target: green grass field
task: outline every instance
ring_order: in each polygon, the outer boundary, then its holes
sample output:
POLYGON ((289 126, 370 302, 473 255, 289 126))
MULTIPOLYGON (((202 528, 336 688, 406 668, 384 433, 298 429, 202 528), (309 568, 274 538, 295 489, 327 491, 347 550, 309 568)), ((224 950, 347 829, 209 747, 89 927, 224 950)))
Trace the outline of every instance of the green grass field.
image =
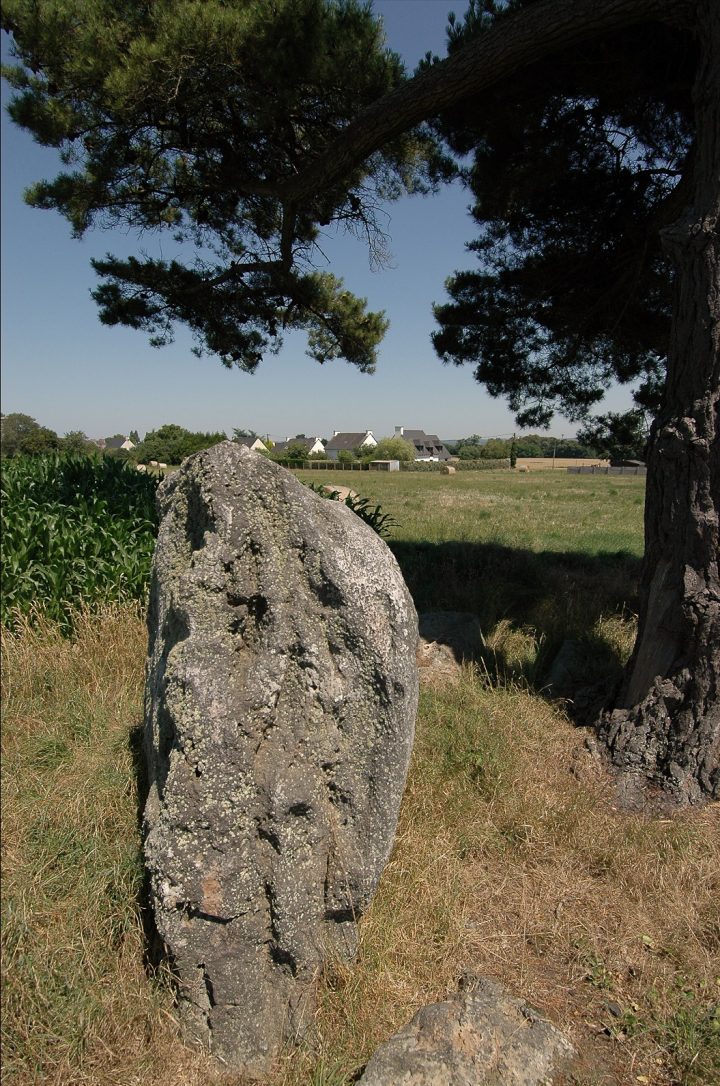
MULTIPOLYGON (((323 476, 322 481, 351 485, 396 517, 391 541, 421 611, 432 607, 475 611, 481 617, 488 655, 481 668, 467 669, 458 685, 422 689, 414 754, 395 847, 362 928, 357 965, 330 969, 322 982, 316 1026, 298 1051, 284 1053, 269 1086, 349 1086, 377 1044, 410 1018, 418 1007, 453 991, 464 969, 493 975, 549 1015, 573 1040, 585 1061, 572 1086, 706 1086, 720 1079, 720 840, 717 805, 660 818, 617 811, 608 778, 584 748, 584 731, 572 726, 564 705, 542 695, 544 673, 555 647, 567 636, 580 636, 593 649, 597 682, 611 683, 631 648, 641 540, 643 481, 547 473, 519 476, 505 472, 476 475, 323 476)), ((146 965, 137 787, 145 641, 142 615, 136 604, 114 604, 77 614, 70 640, 51 622, 24 623, 3 635, 3 1081, 16 1086, 246 1086, 238 1076, 221 1075, 204 1054, 183 1046, 178 1037, 168 976, 146 965)))
POLYGON ((349 486, 390 511, 400 523, 390 538, 405 542, 439 543, 456 542, 488 543, 536 552, 570 552, 596 556, 626 552, 637 557, 642 554, 642 529, 645 479, 632 476, 573 475, 563 471, 546 471, 523 474, 507 471, 465 472, 449 477, 438 473, 322 472, 295 472, 305 482, 349 486))
MULTIPOLYGON (((606 672, 608 683, 617 678, 633 640, 637 581, 642 550, 644 479, 635 477, 578 476, 555 470, 522 475, 505 471, 443 475, 437 474, 323 473, 323 484, 351 486, 389 512, 397 522, 387 539, 398 560, 419 612, 438 610, 468 611, 478 615, 490 650, 486 663, 507 677, 533 679, 538 686, 565 638, 587 641, 592 657, 590 668, 606 672)), ((317 473, 298 472, 303 481, 317 482, 317 473)))

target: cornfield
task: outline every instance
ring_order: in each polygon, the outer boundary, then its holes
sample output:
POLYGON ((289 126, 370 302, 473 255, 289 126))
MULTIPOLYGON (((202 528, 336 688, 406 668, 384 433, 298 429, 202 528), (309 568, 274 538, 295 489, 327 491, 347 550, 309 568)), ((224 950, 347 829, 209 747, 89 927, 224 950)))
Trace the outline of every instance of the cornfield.
POLYGON ((17 614, 42 614, 69 630, 72 612, 79 606, 101 601, 143 598, 147 590, 151 560, 157 529, 155 495, 159 478, 139 473, 121 460, 67 454, 34 458, 18 457, 3 462, 2 483, 2 541, 3 589, 0 616, 3 625, 12 625, 17 614))

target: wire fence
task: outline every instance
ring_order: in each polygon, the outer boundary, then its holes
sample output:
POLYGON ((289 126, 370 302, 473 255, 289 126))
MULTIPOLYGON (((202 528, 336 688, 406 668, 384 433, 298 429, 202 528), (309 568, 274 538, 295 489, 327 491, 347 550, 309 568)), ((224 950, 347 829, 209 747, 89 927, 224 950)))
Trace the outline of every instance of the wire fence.
POLYGON ((585 467, 567 467, 569 473, 601 475, 624 475, 645 476, 648 469, 644 466, 623 466, 615 467, 607 466, 585 467))

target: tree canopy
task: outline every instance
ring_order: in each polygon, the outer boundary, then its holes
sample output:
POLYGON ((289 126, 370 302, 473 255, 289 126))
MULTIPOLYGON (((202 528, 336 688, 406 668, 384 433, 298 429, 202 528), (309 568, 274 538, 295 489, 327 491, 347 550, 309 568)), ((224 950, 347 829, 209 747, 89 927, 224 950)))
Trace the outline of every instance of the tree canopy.
POLYGON ((634 459, 645 461, 649 438, 649 425, 646 413, 640 410, 633 410, 621 414, 611 412, 593 418, 584 424, 578 434, 579 439, 593 447, 599 455, 614 460, 634 459))
POLYGON ((415 458, 415 447, 410 441, 398 436, 383 437, 373 448, 363 448, 358 451, 364 460, 397 460, 405 462, 412 462, 415 458))
POLYGON ((166 464, 177 465, 187 456, 225 440, 227 435, 223 432, 193 432, 176 424, 165 424, 156 430, 148 432, 143 439, 131 453, 133 460, 147 462, 153 459, 166 464))
POLYGON ((359 0, 237 0, 199 0, 111 3, 106 0, 7 0, 1 19, 20 63, 3 69, 15 90, 9 114, 41 143, 59 148, 67 168, 53 180, 37 182, 25 195, 31 205, 60 210, 79 237, 91 226, 120 226, 166 234, 176 241, 175 255, 166 259, 137 256, 93 261, 101 282, 94 293, 103 322, 146 330, 155 346, 170 342, 177 322, 190 326, 199 349, 218 355, 224 364, 252 371, 267 351, 278 348, 284 328, 306 328, 311 355, 321 362, 341 356, 367 372, 374 368, 376 347, 387 326, 383 313, 373 313, 333 275, 315 268, 320 228, 344 224, 377 246, 376 201, 427 185, 430 142, 415 134, 400 134, 366 163, 359 161, 333 184, 318 189, 300 205, 280 198, 283 185, 364 107, 397 85, 404 77, 399 57, 384 48, 379 23, 359 0))
POLYGON ((59 209, 80 235, 89 227, 120 225, 175 237, 178 249, 169 259, 96 260, 101 320, 145 329, 157 346, 169 341, 178 322, 192 328, 198 347, 248 371, 280 344, 284 328, 304 327, 317 360, 341 357, 371 372, 387 320, 344 289, 340 279, 314 266, 323 227, 342 224, 381 248, 375 216, 377 202, 459 175, 472 193, 478 236, 468 245, 480 268, 456 273, 448 282, 450 301, 437 306, 436 348, 444 362, 474 363, 476 376, 493 395, 507 396, 521 425, 546 425, 554 410, 583 420, 612 380, 639 382, 638 406, 656 412, 665 378, 672 273, 661 238, 686 201, 694 151, 691 89, 698 58, 694 0, 474 0, 462 21, 450 17, 446 59, 427 57, 412 80, 384 45, 380 23, 360 0, 199 0, 111 3, 106 0, 7 0, 1 18, 20 64, 4 69, 15 90, 9 113, 40 142, 59 148, 69 169, 27 192, 31 204, 59 209))
MULTIPOLYGON (((68 168, 53 180, 37 183, 26 195, 33 205, 63 212, 79 236, 91 226, 122 226, 170 235, 178 246, 166 260, 141 256, 93 262, 102 281, 94 293, 104 322, 145 329, 156 346, 168 343, 178 322, 192 329, 199 349, 215 353, 226 364, 252 371, 266 352, 278 348, 285 328, 306 328, 310 353, 321 362, 340 356, 370 372, 388 322, 345 289, 340 279, 315 267, 322 228, 341 225, 361 235, 377 253, 383 248, 375 214, 379 200, 427 188, 458 171, 480 192, 475 216, 505 234, 491 245, 492 254, 545 244, 545 263, 535 269, 535 289, 547 271, 549 250, 537 230, 568 236, 554 251, 554 272, 580 244, 583 212, 600 196, 598 224, 620 190, 625 200, 609 231, 626 242, 596 265, 596 280, 607 279, 642 239, 644 226, 626 230, 638 208, 666 196, 687 131, 678 120, 687 104, 689 81, 673 66, 671 102, 655 116, 653 91, 627 116, 614 116, 627 93, 662 82, 673 33, 659 29, 641 55, 634 81, 627 73, 641 34, 618 38, 617 30, 668 9, 667 0, 596 4, 586 0, 474 2, 463 24, 451 24, 448 58, 426 64, 409 80, 398 57, 385 48, 380 23, 359 0, 191 0, 113 5, 106 0, 7 0, 2 18, 20 64, 4 70, 16 90, 9 111, 39 142, 60 148, 68 168), (522 149, 540 155, 542 177, 552 182, 549 202, 517 156, 522 149), (624 73, 616 97, 599 93, 610 54, 624 73), (451 161, 475 148, 474 171, 451 161), (626 141, 620 149, 611 130, 617 120, 626 141), (511 206, 521 218, 501 227, 511 206), (422 122, 437 116, 434 137, 422 122), (647 180, 631 184, 638 166, 647 180)), ((622 380, 656 372, 661 335, 653 318, 666 312, 667 297, 654 246, 643 266, 651 269, 617 336, 601 331, 607 304, 585 334, 569 326, 577 305, 598 294, 588 284, 566 300, 561 286, 527 313, 520 311, 533 290, 494 274, 492 287, 475 277, 454 283, 455 314, 440 306, 446 330, 435 341, 443 357, 459 361, 483 355, 476 372, 494 394, 506 394, 527 421, 546 422, 550 403, 581 416, 598 395, 598 385, 614 373, 622 380), (487 311, 481 333, 467 317, 480 303, 487 311), (653 330, 652 343, 637 325, 642 307, 653 330), (552 309, 555 316, 543 326, 537 315, 552 309)), ((584 247, 593 250, 597 229, 584 247)), ((687 4, 674 4, 678 18, 687 4)))
MULTIPOLYGON (((445 362, 475 364, 475 376, 494 395, 507 396, 520 425, 547 424, 556 410, 575 420, 584 418, 613 380, 639 382, 637 397, 642 405, 657 410, 664 377, 671 312, 672 267, 661 243, 661 232, 678 214, 678 186, 692 151, 692 87, 697 57, 692 35, 659 22, 599 35, 583 48, 562 50, 444 112, 435 129, 458 157, 458 173, 473 196, 472 215, 479 233, 467 247, 477 260, 477 269, 458 272, 446 283, 450 300, 434 308, 439 327, 432 341, 445 362)), ((473 0, 463 21, 450 20, 448 45, 450 56, 509 17, 503 5, 473 0)), ((512 0, 509 10, 527 8, 529 0, 512 0)))
POLYGON ((579 458, 606 455, 601 449, 600 445, 588 440, 578 440, 541 434, 528 433, 512 438, 493 438, 483 441, 479 435, 471 435, 458 441, 454 448, 455 454, 461 459, 495 459, 516 457, 531 458, 546 457, 579 458))
POLYGON ((0 448, 3 456, 13 456, 17 454, 40 455, 57 450, 61 447, 62 443, 56 432, 40 424, 32 417, 22 413, 16 412, 1 416, 0 423, 0 448))
POLYGON ((24 438, 40 427, 39 423, 33 418, 23 413, 14 412, 7 414, 3 414, 0 419, 0 445, 3 455, 10 456, 21 450, 21 445, 24 438))
POLYGON ((507 396, 523 424, 545 425, 554 409, 582 420, 612 378, 641 381, 640 404, 659 409, 649 443, 644 557, 636 649, 599 731, 614 760, 629 772, 663 780, 685 802, 720 793, 717 645, 720 641, 718 410, 720 406, 720 241, 720 7, 712 0, 482 0, 450 32, 450 54, 407 80, 397 57, 385 50, 372 11, 354 0, 153 0, 6 0, 2 17, 20 63, 7 73, 16 90, 10 113, 41 142, 61 149, 69 171, 30 190, 30 203, 62 211, 79 234, 95 223, 169 232, 177 241, 175 257, 96 261, 101 319, 147 330, 156 344, 166 343, 179 321, 226 364, 252 370, 288 327, 304 327, 317 360, 341 357, 370 372, 386 321, 313 264, 322 227, 341 223, 376 242, 375 202, 460 173, 473 193, 480 270, 458 273, 449 284, 451 302, 438 307, 437 349, 448 362, 472 361, 491 394, 507 396), (454 166, 422 125, 429 121, 456 159, 454 166))

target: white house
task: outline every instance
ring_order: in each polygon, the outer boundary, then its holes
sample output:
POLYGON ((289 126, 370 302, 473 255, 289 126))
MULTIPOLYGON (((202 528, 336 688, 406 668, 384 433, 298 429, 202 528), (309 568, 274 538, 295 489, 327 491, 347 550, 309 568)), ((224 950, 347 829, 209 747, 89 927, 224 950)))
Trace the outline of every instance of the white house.
POLYGON ((128 451, 136 447, 135 443, 128 438, 123 438, 122 436, 95 439, 93 443, 102 450, 124 450, 128 451))
POLYGON ((357 449, 369 450, 376 447, 378 443, 371 431, 361 432, 342 432, 334 431, 332 438, 328 440, 325 451, 329 459, 337 460, 339 453, 344 451, 351 452, 357 449))
POLYGON ((241 439, 238 443, 247 447, 253 451, 266 452, 268 451, 267 447, 260 438, 257 437, 253 439, 247 438, 241 439))
POLYGON ((325 447, 319 436, 307 437, 303 434, 299 434, 294 437, 287 437, 285 441, 276 442, 274 446, 275 450, 283 451, 292 446, 300 446, 305 450, 305 456, 309 456, 320 453, 324 453, 325 447))

